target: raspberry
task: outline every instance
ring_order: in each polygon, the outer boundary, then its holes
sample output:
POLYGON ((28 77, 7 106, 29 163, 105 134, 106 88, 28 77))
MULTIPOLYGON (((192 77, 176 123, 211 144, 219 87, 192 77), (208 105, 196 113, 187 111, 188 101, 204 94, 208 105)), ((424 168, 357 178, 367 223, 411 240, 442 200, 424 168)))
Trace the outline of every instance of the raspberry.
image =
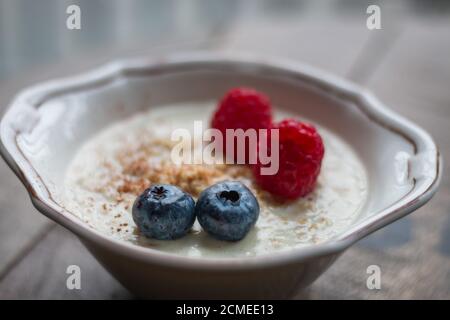
MULTIPOLYGON (((291 119, 284 119, 280 123, 272 125, 274 129, 279 129, 279 171, 274 175, 261 175, 261 164, 259 163, 253 166, 254 175, 257 182, 263 189, 277 196, 287 199, 294 199, 305 196, 312 191, 315 186, 317 178, 320 172, 321 164, 324 154, 324 145, 321 137, 312 125, 291 119)), ((270 143, 267 147, 270 155, 270 143)))
MULTIPOLYGON (((227 92, 220 102, 218 108, 212 117, 211 127, 220 130, 225 138, 226 129, 243 129, 244 131, 248 129, 266 129, 270 127, 272 120, 272 114, 270 102, 267 96, 253 89, 247 88, 234 88, 227 92)), ((248 155, 250 151, 248 149, 248 142, 246 145, 246 159, 249 159, 248 155)), ((235 160, 236 158, 236 139, 235 141, 235 160)), ((251 152, 256 152, 256 150, 252 150, 251 152)), ((224 140, 224 146, 226 145, 224 140)))

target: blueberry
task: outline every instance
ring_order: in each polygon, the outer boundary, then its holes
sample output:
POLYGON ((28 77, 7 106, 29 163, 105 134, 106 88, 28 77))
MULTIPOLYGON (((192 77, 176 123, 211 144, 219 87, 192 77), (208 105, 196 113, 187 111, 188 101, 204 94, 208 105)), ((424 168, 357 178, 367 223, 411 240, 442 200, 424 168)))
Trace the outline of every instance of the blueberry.
POLYGON ((195 220, 195 203, 191 196, 175 186, 163 184, 156 184, 145 190, 135 201, 132 210, 133 219, 141 232, 147 237, 162 240, 176 239, 185 235, 192 226, 195 220))
POLYGON ((198 220, 202 227, 212 236, 220 240, 233 241, 241 240, 247 234, 258 218, 260 209, 257 199, 247 187, 241 183, 236 181, 224 181, 209 187, 200 194, 195 209, 198 220))

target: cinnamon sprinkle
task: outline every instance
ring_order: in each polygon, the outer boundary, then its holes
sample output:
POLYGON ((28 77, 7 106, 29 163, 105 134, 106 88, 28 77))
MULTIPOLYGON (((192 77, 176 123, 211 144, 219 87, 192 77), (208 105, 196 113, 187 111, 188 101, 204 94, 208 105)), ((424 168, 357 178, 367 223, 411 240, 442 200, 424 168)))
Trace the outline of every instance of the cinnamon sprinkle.
POLYGON ((222 164, 208 165, 204 164, 188 165, 176 165, 170 161, 170 154, 173 143, 170 139, 152 138, 143 133, 134 143, 125 144, 114 156, 110 161, 102 161, 101 166, 106 170, 103 183, 98 183, 97 191, 115 200, 116 204, 126 201, 125 210, 129 209, 131 200, 153 184, 160 183, 175 185, 197 198, 204 189, 219 181, 239 179, 247 181, 254 194, 262 201, 269 202, 273 200, 269 194, 261 190, 253 181, 251 169, 243 165, 228 165, 222 164))

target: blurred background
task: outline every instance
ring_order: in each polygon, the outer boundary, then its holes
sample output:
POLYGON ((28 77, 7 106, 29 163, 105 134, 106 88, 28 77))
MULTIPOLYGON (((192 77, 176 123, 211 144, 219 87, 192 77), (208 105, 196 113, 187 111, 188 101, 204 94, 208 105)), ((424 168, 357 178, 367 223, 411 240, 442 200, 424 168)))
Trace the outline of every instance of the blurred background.
MULTIPOLYGON (((389 106, 422 126, 432 134, 440 147, 444 160, 450 159, 450 14, 450 0, 430 0, 365 1, 357 0, 138 0, 0 0, 0 113, 4 112, 9 102, 20 89, 36 82, 80 72, 116 58, 132 56, 156 56, 179 51, 205 50, 226 52, 243 51, 294 59, 349 79, 368 88, 389 106), (70 30, 66 28, 67 7, 74 4, 81 8, 81 30, 70 30), (381 30, 369 30, 366 23, 368 18, 367 7, 375 4, 381 8, 381 30)), ((351 248, 315 284, 295 297, 302 299, 450 299, 450 179, 447 174, 448 166, 445 162, 444 174, 440 190, 429 204, 411 215, 375 233, 351 248), (381 290, 370 290, 366 288, 367 267, 374 264, 380 266, 382 274, 381 290)), ((25 190, 4 163, 0 161, 0 299, 109 299, 134 298, 95 261, 73 235, 42 216, 32 207, 25 190), (82 290, 66 290, 66 267, 72 264, 80 265, 82 272, 82 290)))

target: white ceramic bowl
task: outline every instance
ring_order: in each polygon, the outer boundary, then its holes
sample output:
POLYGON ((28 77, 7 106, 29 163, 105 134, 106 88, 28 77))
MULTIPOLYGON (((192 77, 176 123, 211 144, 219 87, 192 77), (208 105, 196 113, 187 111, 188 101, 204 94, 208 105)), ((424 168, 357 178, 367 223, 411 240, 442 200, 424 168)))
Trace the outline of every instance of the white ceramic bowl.
POLYGON ((92 72, 75 77, 53 81, 27 89, 17 96, 1 122, 1 154, 29 191, 33 203, 40 212, 75 233, 101 264, 132 292, 141 297, 210 298, 278 298, 289 297, 299 289, 308 285, 324 272, 345 249, 361 238, 418 208, 429 200, 437 188, 441 169, 439 153, 430 136, 420 128, 389 110, 370 94, 357 86, 341 79, 296 63, 245 56, 226 56, 208 53, 192 53, 154 60, 140 59, 115 62, 92 72), (275 104, 306 117, 338 134, 353 147, 366 166, 369 186, 368 199, 357 221, 338 237, 323 244, 247 258, 187 258, 111 239, 89 227, 61 206, 58 200, 66 168, 79 146, 102 128, 144 109, 163 103, 204 99, 215 99, 232 86, 252 86, 267 93, 275 104))

